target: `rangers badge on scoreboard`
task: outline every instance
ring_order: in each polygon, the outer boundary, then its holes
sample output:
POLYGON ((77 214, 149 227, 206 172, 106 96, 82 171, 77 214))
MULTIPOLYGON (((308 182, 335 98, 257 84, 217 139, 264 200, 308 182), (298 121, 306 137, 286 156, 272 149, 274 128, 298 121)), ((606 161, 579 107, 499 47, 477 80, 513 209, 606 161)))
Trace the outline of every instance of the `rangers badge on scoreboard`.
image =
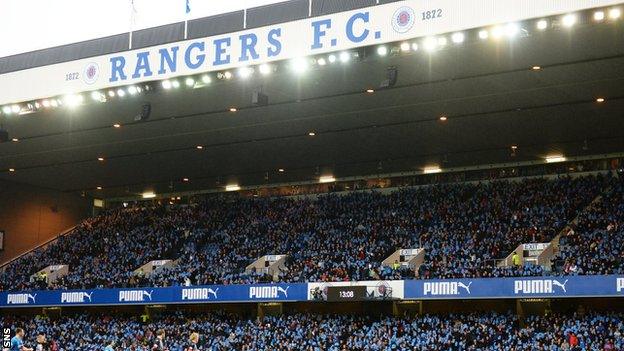
POLYGON ((415 14, 412 8, 408 7, 401 7, 395 11, 393 15, 392 21, 392 25, 395 32, 400 33, 405 33, 409 31, 413 26, 415 22, 415 14))
POLYGON ((90 85, 94 83, 98 80, 99 74, 99 67, 96 63, 92 62, 86 66, 84 71, 83 74, 83 79, 85 83, 90 85))

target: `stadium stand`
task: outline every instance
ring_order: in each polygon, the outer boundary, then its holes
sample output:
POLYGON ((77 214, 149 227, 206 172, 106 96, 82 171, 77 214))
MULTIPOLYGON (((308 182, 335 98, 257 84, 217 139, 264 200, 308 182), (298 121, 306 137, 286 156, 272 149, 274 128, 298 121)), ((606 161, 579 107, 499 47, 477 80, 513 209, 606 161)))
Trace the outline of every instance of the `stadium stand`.
POLYGON ((528 0, 417 1, 403 0, 88 1, 2 0, 0 8, 0 142, 0 351, 624 351, 624 15, 624 0, 558 1, 528 0))
MULTIPOLYGON (((540 266, 498 267, 495 263, 519 244, 550 241, 582 212, 578 232, 586 231, 583 217, 594 218, 597 208, 584 209, 602 193, 606 192, 600 204, 608 202, 608 221, 615 227, 622 214, 621 182, 611 175, 582 177, 530 178, 519 181, 502 181, 454 184, 401 189, 387 194, 369 191, 296 199, 287 198, 226 200, 220 197, 212 197, 190 206, 149 206, 115 210, 86 221, 70 234, 44 249, 38 250, 8 265, 3 275, 4 289, 20 290, 31 289, 193 285, 268 282, 272 279, 262 273, 245 272, 245 267, 259 257, 269 254, 285 254, 289 256, 286 269, 279 273, 278 281, 299 282, 422 278, 500 277, 550 274, 540 266), (426 254, 425 263, 416 271, 381 266, 381 262, 397 248, 424 247, 426 254), (31 276, 45 266, 69 264, 70 272, 49 286, 31 276), (148 275, 133 272, 150 260, 172 259, 177 264, 148 275)), ((568 246, 581 247, 571 236, 560 255, 567 260, 573 253, 568 246)), ((608 262, 620 254, 617 248, 603 253, 608 262)), ((603 274, 618 272, 620 266, 612 265, 598 271, 603 274)), ((574 273, 567 270, 554 273, 574 273)))
POLYGON ((56 319, 38 317, 33 320, 21 318, 2 318, 0 323, 14 327, 25 327, 28 335, 44 334, 48 344, 56 345, 56 350, 100 350, 111 343, 122 350, 150 350, 157 342, 156 335, 159 329, 165 331, 164 344, 170 351, 205 350, 435 350, 621 350, 624 346, 624 315, 619 313, 553 314, 546 316, 531 316, 521 323, 517 316, 511 314, 483 313, 440 315, 424 315, 412 317, 386 317, 298 314, 250 319, 219 313, 196 315, 178 312, 167 314, 145 324, 135 318, 103 315, 84 314, 56 319))
POLYGON ((557 259, 557 270, 564 274, 624 274, 624 184, 621 178, 613 178, 609 188, 597 202, 590 205, 588 209, 580 214, 578 221, 571 226, 560 239, 560 250, 557 259))

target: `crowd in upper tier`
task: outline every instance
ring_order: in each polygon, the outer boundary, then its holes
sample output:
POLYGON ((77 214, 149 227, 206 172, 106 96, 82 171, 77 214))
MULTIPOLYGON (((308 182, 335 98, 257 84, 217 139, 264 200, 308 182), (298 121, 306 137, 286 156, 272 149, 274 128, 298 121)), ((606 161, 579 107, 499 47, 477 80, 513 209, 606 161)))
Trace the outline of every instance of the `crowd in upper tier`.
POLYGON ((590 205, 588 209, 580 214, 577 222, 572 225, 562 236, 560 240, 560 250, 557 256, 557 270, 569 274, 624 274, 624 182, 611 182, 610 186, 596 202, 590 205))
POLYGON ((610 175, 571 177, 564 176, 553 179, 534 178, 517 181, 500 181, 429 186, 403 189, 389 193, 369 191, 324 195, 313 198, 236 198, 210 197, 192 205, 150 206, 112 210, 83 222, 70 234, 9 264, 0 276, 0 288, 15 290, 55 288, 79 288, 253 283, 272 280, 263 273, 246 272, 245 267, 263 255, 288 254, 286 265, 277 275, 277 280, 295 282, 414 278, 496 277, 553 274, 535 265, 499 267, 496 261, 506 257, 520 244, 550 242, 579 215, 579 222, 566 232, 553 271, 558 274, 622 273, 622 225, 624 203, 621 178, 610 175), (382 266, 381 262, 396 250, 421 247, 425 249, 425 263, 415 271, 402 267, 382 266), (34 273, 47 265, 69 264, 70 273, 49 286, 42 280, 31 278, 34 273), (150 260, 175 259, 174 267, 148 274, 136 270, 150 260), (603 197, 589 207, 598 196, 603 197))
POLYGON ((441 315, 424 315, 412 317, 385 317, 296 314, 258 319, 248 319, 222 313, 195 315, 172 312, 151 320, 142 321, 136 317, 115 317, 83 314, 51 320, 43 317, 31 318, 4 317, 0 322, 6 327, 25 329, 24 340, 27 346, 42 345, 44 350, 62 351, 67 350, 110 350, 161 350, 180 351, 203 350, 307 350, 311 351, 374 350, 430 350, 461 351, 468 350, 525 351, 544 350, 553 351, 576 350, 596 350, 613 351, 624 350, 624 315, 615 313, 603 314, 594 313, 567 315, 530 316, 521 324, 516 316, 509 314, 485 313, 441 315))

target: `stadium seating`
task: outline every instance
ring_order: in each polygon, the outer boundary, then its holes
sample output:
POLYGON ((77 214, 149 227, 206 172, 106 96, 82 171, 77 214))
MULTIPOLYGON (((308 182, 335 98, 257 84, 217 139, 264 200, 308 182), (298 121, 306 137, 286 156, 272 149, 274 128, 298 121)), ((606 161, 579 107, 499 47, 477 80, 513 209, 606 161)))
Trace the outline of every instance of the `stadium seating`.
MULTIPOLYGON (((609 176, 586 176, 576 178, 562 177, 551 180, 532 178, 519 181, 501 181, 431 186, 398 190, 388 194, 377 192, 354 192, 343 195, 326 195, 313 199, 231 199, 210 197, 190 206, 150 206, 114 210, 84 222, 72 233, 43 249, 37 250, 11 263, 1 277, 3 290, 46 289, 45 283, 30 278, 32 274, 49 265, 68 264, 71 272, 53 284, 49 288, 76 288, 255 283, 272 279, 260 273, 245 272, 245 267, 259 257, 269 254, 285 254, 289 256, 286 268, 278 275, 280 281, 301 282, 382 279, 523 276, 549 274, 539 266, 497 267, 496 260, 507 256, 518 244, 550 241, 576 217, 582 215, 576 233, 587 232, 589 227, 607 228, 608 223, 622 221, 621 181, 609 176), (417 272, 381 266, 381 262, 398 248, 424 247, 426 254, 425 262, 417 272), (176 266, 148 276, 133 272, 149 260, 176 259, 176 266), (604 193, 604 199, 599 205, 582 212, 598 196, 604 193)), ((602 258, 590 259, 583 256, 583 239, 568 238, 560 255, 565 260, 575 256, 584 269, 576 273, 610 273, 621 269, 621 265, 604 264, 622 253, 616 249, 600 249, 603 232, 592 232, 589 236, 603 253, 602 258), (600 269, 595 268, 597 259, 601 259, 600 269)), ((603 234, 621 237, 613 229, 603 234)))
POLYGON ((566 274, 624 274, 624 182, 620 179, 613 179, 609 188, 601 198, 580 215, 578 220, 560 239, 561 248, 557 259, 558 263, 557 267, 559 272, 566 274))
POLYGON ((38 333, 45 334, 48 342, 60 346, 57 350, 101 350, 113 340, 117 349, 130 350, 150 350, 154 343, 156 331, 160 329, 165 331, 164 343, 171 351, 196 350, 422 350, 622 350, 624 346, 624 314, 599 314, 532 316, 527 318, 521 326, 517 317, 510 314, 482 313, 445 315, 425 315, 414 317, 396 317, 344 316, 296 314, 279 317, 266 317, 260 320, 242 318, 221 313, 196 315, 190 315, 175 311, 147 323, 142 323, 135 317, 115 317, 85 314, 53 320, 40 317, 34 320, 10 317, 0 320, 3 326, 22 327, 26 329, 26 340, 33 340, 38 333), (199 333, 198 342, 190 342, 190 333, 199 333))

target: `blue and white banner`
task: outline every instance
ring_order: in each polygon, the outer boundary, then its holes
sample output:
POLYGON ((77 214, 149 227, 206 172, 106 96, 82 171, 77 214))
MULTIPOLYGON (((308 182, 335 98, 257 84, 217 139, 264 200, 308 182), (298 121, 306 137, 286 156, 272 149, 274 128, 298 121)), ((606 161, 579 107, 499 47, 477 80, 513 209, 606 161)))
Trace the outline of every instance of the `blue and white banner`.
POLYGON ((315 291, 325 295, 327 287, 343 287, 366 286, 371 299, 423 300, 434 299, 504 299, 527 298, 605 297, 624 297, 624 276, 601 276, 534 277, 526 278, 495 278, 440 280, 370 281, 357 282, 230 285, 152 288, 65 290, 20 292, 0 292, 0 308, 79 305, 77 306, 97 305, 158 304, 253 302, 285 302, 318 301, 315 291))
POLYGON ((510 22, 561 14, 594 7, 607 6, 622 2, 619 0, 577 0, 555 1, 533 0, 440 0, 434 1, 406 0, 356 10, 317 17, 216 36, 190 40, 169 44, 41 67, 0 75, 0 105, 27 101, 175 77, 260 64, 273 61, 302 57, 403 40, 510 22))
POLYGON ((611 297, 624 296, 624 276, 576 276, 554 277, 499 278, 439 280, 405 280, 405 299, 425 300, 430 299, 503 299, 526 298, 554 298, 577 297, 611 297))
POLYGON ((0 293, 0 307, 62 306, 67 305, 113 305, 136 304, 165 304, 198 303, 251 302, 303 301, 307 300, 307 283, 295 283, 293 284, 224 285, 183 287, 149 288, 105 289, 94 289, 61 291, 5 292, 0 293))

